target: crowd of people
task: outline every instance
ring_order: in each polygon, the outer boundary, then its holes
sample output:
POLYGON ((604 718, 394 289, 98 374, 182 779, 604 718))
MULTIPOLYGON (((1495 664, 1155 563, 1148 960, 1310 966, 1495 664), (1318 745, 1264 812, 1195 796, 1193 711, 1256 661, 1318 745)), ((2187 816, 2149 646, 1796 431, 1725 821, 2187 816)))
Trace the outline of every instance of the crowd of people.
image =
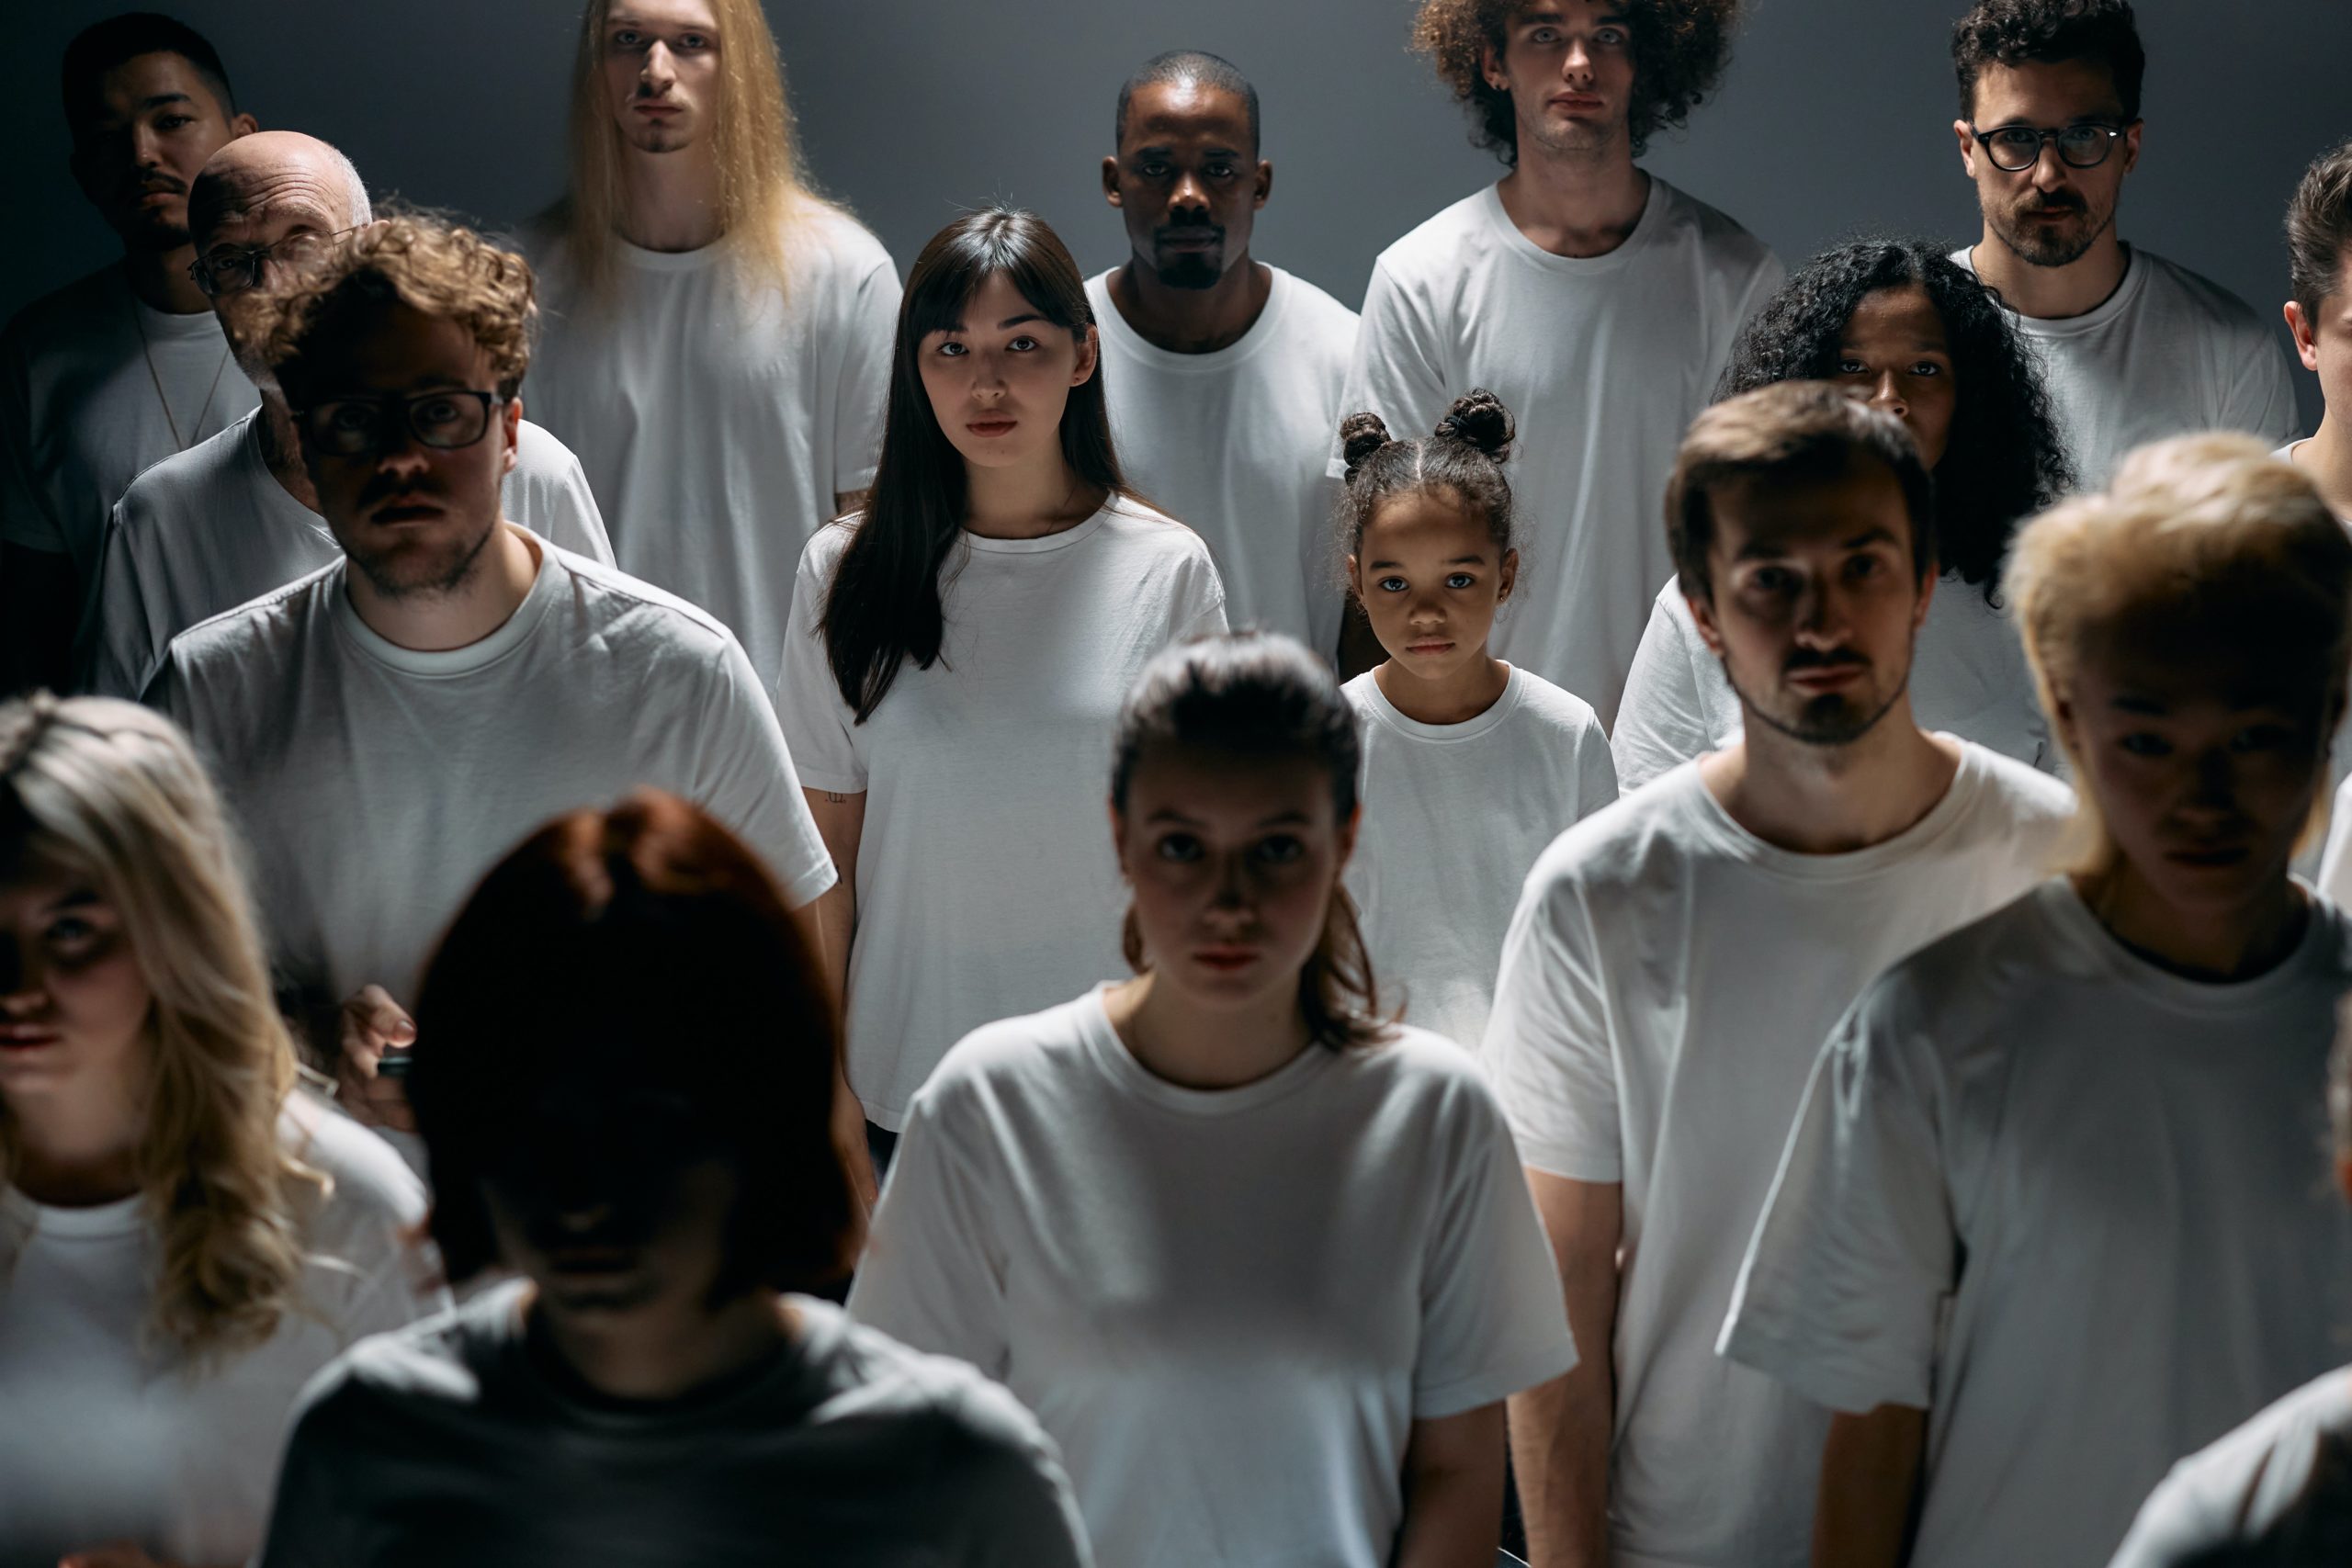
POLYGON ((1091 279, 1035 213, 991 206, 946 224, 905 268, 801 170, 777 47, 756 0, 586 0, 562 200, 510 236, 375 201, 341 151, 243 109, 212 45, 168 16, 125 13, 75 37, 61 73, 77 179, 123 251, 0 333, 0 1568, 754 1563, 1055 1568, 1487 1568, 1507 1544, 1539 1568, 2146 1568, 2352 1563, 2352 832, 2322 839, 2352 761, 2352 142, 2317 153, 2289 209, 2286 324, 2329 410, 2301 440, 2289 359, 2245 302, 2120 236, 2146 62, 2128 0, 1979 0, 1952 28, 1956 151, 1983 211, 1973 244, 1859 238, 1789 270, 1734 220, 1641 167, 1727 68, 1737 0, 1420 0, 1411 33, 1506 173, 1383 252, 1359 312, 1251 251, 1273 179, 1249 79, 1204 51, 1157 56, 1121 86, 1101 184, 1131 254, 1091 279))

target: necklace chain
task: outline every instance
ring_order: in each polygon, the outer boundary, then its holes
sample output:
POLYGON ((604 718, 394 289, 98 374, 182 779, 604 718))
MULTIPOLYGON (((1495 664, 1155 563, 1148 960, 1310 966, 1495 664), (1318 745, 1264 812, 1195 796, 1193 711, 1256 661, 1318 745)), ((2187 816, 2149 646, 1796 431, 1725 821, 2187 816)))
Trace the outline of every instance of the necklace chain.
MULTIPOLYGON (((159 374, 137 302, 134 299, 128 305, 141 344, 142 355, 176 451, 185 451, 190 444, 190 438, 182 436, 159 374)), ((200 436, 203 424, 231 355, 230 347, 224 344, 220 364, 190 428, 200 436)))

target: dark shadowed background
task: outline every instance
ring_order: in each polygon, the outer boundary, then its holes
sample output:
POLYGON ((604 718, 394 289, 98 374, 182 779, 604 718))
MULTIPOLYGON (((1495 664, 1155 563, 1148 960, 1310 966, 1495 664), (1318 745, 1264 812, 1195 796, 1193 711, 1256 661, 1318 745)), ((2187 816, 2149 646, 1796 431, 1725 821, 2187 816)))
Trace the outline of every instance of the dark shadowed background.
MULTIPOLYGON (((1410 0, 769 0, 813 175, 876 231, 901 265, 959 209, 1001 197, 1037 209, 1058 228, 1090 272, 1121 259, 1123 234, 1097 188, 1117 85, 1133 66, 1159 50, 1193 46, 1227 55, 1260 85, 1276 189, 1260 227, 1257 252, 1356 303, 1379 248, 1497 172, 1423 62, 1405 52, 1410 0)), ((579 5, 565 0, 160 0, 220 47, 245 107, 266 126, 304 130, 342 145, 375 188, 506 224, 547 203, 561 187, 561 123, 579 5)), ((1964 0, 1756 0, 1721 96, 1653 147, 1647 166, 1742 220, 1792 263, 1859 228, 1905 229, 1970 240, 1977 221, 1949 127, 1955 108, 1946 39, 1964 0)), ((2144 162, 2124 192, 2122 233, 2216 279, 2274 319, 2286 291, 2280 216, 2297 175, 2312 155, 2352 131, 2343 66, 2352 59, 2352 0, 2140 0, 2149 57, 2144 162)), ((0 249, 0 315, 107 259, 113 243, 69 179, 54 71, 64 42, 82 26, 126 6, 105 0, 28 0, 16 7, 0 84, 22 152, 9 243, 0 249)), ((2307 419, 2317 419, 2316 385, 2299 370, 2307 419)))

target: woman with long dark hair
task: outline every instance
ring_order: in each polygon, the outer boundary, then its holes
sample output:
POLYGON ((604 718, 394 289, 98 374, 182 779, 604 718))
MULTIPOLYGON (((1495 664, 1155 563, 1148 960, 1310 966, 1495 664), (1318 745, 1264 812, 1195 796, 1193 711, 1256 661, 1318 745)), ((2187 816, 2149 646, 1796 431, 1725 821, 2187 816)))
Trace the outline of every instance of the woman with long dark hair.
POLYGON ((786 733, 841 880, 818 906, 830 963, 845 989, 848 1077, 870 1123, 894 1134, 916 1089, 955 1039, 987 1021, 1047 1005, 1116 970, 1118 912, 1114 870, 1095 832, 1112 718, 1146 661, 1173 639, 1224 628, 1223 592, 1202 540, 1137 500, 1123 483, 1098 375, 1097 335, 1080 273, 1062 243, 1035 214, 997 207, 957 219, 932 240, 914 264, 899 319, 879 469, 868 506, 812 538, 798 572, 776 697, 786 733))
MULTIPOLYGON (((1746 329, 1718 387, 1718 400, 1786 379, 1817 379, 1839 385, 1897 415, 1911 432, 1935 480, 1940 581, 1917 644, 1909 690, 1919 722, 2049 770, 2059 762, 2014 628, 1997 597, 1999 575, 2015 527, 2070 488, 2070 474, 2037 363, 1984 286, 1934 246, 1911 239, 1857 241, 1820 254, 1793 275, 1746 329)), ((1632 669, 1611 739, 1622 787, 1629 790, 1739 734, 1743 709, 1721 666, 1702 642, 1678 579, 1659 592, 1632 669)))
POLYGON ((849 1301, 852 1316, 1005 1381, 1061 1447, 1100 1562, 1132 1568, 1316 1562, 1332 1568, 1430 1568, 1494 1561, 1504 1491, 1503 1400, 1574 1365, 1560 1285, 1502 1112, 1468 1053, 1424 1030, 1384 1021, 1342 874, 1357 836, 1361 739, 1351 705, 1317 659, 1288 637, 1250 632, 1171 649, 1150 665, 1120 716, 1109 771, 1113 843, 1134 896, 1125 931, 1134 977, 982 1029, 956 1046, 912 1102, 903 1145, 849 1301))

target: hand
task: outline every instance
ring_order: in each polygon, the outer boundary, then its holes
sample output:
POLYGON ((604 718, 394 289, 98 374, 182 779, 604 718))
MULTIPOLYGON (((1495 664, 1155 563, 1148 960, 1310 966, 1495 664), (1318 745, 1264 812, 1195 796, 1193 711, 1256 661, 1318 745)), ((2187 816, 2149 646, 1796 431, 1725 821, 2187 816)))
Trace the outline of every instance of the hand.
POLYGON ((346 1111, 364 1124, 413 1134, 415 1122, 401 1084, 379 1073, 379 1065, 386 1051, 409 1049, 415 1043, 414 1022, 381 986, 368 985, 343 1005, 340 1016, 340 1043, 337 1061, 337 1100, 346 1111))
POLYGON ((176 1564, 154 1557, 132 1542, 118 1541, 70 1553, 60 1559, 59 1568, 177 1568, 176 1564))

